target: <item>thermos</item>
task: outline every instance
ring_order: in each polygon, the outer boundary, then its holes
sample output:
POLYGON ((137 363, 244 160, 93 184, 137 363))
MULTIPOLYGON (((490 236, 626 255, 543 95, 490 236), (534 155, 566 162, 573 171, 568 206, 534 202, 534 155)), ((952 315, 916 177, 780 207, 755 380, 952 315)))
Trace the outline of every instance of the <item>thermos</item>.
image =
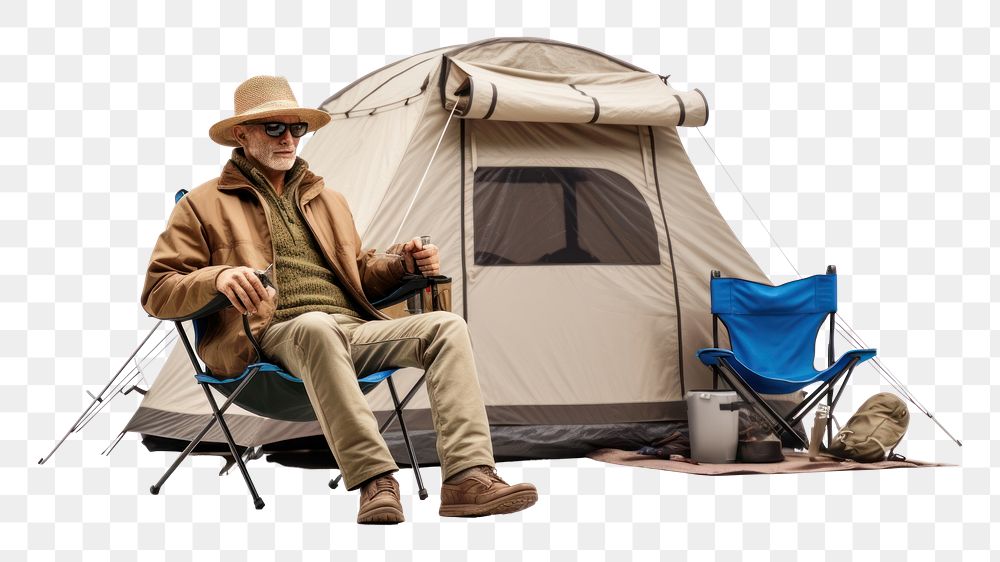
POLYGON ((823 435, 827 428, 829 413, 829 407, 824 404, 820 404, 817 408, 811 432, 811 436, 809 446, 809 457, 810 461, 817 461, 821 460, 819 448, 822 441, 823 435))

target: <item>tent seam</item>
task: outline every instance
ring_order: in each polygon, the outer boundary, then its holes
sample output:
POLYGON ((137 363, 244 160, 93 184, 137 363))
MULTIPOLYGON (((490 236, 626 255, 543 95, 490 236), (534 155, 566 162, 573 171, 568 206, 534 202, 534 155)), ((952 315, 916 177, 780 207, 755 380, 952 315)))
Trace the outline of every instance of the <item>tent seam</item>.
POLYGON ((677 316, 678 360, 678 365, 680 373, 681 395, 685 394, 684 362, 683 351, 682 320, 676 267, 672 250, 672 241, 670 236, 669 227, 665 214, 665 209, 659 182, 653 129, 650 125, 648 129, 650 141, 650 150, 652 158, 654 177, 661 214, 664 224, 665 233, 667 237, 669 255, 671 267, 671 273, 673 280, 674 293, 677 316))
MULTIPOLYGON (((318 106, 321 110, 326 105, 336 100, 342 95, 360 85, 380 72, 398 64, 401 64, 410 59, 451 48, 459 47, 459 45, 448 47, 442 47, 430 50, 401 59, 381 68, 375 70, 357 79, 329 97, 318 106)), ((429 61, 433 57, 424 58, 422 62, 429 61)))
POLYGON ((360 99, 349 109, 345 111, 345 114, 352 112, 365 100, 376 92, 382 87, 401 75, 426 62, 431 59, 424 59, 404 69, 388 78, 366 94, 360 99))

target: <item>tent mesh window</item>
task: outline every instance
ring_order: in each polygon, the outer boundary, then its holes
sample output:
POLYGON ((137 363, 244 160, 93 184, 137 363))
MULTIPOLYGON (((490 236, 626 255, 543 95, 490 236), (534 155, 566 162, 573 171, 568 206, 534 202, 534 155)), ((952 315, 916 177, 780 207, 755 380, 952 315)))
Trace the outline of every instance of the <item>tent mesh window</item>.
POLYGON ((473 196, 475 249, 475 264, 481 266, 575 264, 655 265, 660 263, 657 235, 651 212, 642 196, 632 183, 620 174, 604 169, 568 167, 481 167, 476 170, 473 196))

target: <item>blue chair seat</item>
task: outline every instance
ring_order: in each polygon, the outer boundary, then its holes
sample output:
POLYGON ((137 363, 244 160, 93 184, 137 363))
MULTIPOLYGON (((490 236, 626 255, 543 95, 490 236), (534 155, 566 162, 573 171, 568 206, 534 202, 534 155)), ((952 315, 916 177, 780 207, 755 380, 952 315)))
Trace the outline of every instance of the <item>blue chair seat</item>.
POLYGON ((763 394, 787 394, 795 392, 813 383, 824 382, 832 378, 844 370, 853 359, 857 358, 859 363, 869 360, 876 355, 876 349, 853 350, 843 354, 832 366, 821 371, 813 369, 800 369, 794 372, 774 373, 758 373, 749 367, 730 350, 717 348, 705 348, 697 351, 697 357, 707 366, 719 366, 719 359, 724 359, 751 387, 763 394))
MULTIPOLYGON (((312 421, 316 419, 315 412, 311 405, 302 379, 288 372, 278 365, 267 362, 257 362, 247 366, 241 374, 227 378, 219 378, 210 373, 196 374, 195 379, 199 382, 210 385, 226 396, 231 396, 251 373, 258 371, 240 392, 234 403, 246 410, 262 416, 287 421, 312 421)), ((398 370, 394 368, 366 375, 357 379, 361 391, 365 395, 398 370)))
MULTIPOLYGON (((239 375, 235 377, 224 379, 220 379, 208 374, 202 374, 194 375, 197 381, 212 384, 227 384, 241 381, 249 375, 254 368, 259 368, 261 373, 270 373, 290 382, 297 383, 303 383, 301 379, 289 373, 276 364, 264 362, 249 364, 244 371, 239 375)), ((357 379, 359 383, 376 385, 390 376, 399 369, 390 369, 371 374, 357 379)))
POLYGON ((225 379, 221 379, 209 374, 195 374, 196 381, 214 385, 221 384, 238 383, 245 379, 251 372, 254 368, 258 368, 261 373, 270 373, 290 382, 298 383, 302 383, 302 379, 289 374, 276 364, 263 362, 249 364, 242 373, 238 376, 225 379))

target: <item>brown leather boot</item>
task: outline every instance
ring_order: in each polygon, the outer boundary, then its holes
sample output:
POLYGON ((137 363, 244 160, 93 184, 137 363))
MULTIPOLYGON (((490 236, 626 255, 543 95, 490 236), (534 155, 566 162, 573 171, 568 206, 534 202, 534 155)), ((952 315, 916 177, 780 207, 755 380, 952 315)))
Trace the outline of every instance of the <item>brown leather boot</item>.
POLYGON ((360 492, 360 502, 357 520, 358 524, 396 524, 404 521, 404 515, 400 501, 399 486, 394 477, 389 473, 373 479, 362 485, 360 492))
POLYGON ((536 488, 532 484, 524 483, 511 486, 499 477, 493 467, 485 466, 477 466, 469 475, 454 483, 443 483, 441 490, 441 506, 438 513, 442 516, 459 517, 477 517, 491 515, 512 513, 528 508, 536 502, 538 497, 536 488))

